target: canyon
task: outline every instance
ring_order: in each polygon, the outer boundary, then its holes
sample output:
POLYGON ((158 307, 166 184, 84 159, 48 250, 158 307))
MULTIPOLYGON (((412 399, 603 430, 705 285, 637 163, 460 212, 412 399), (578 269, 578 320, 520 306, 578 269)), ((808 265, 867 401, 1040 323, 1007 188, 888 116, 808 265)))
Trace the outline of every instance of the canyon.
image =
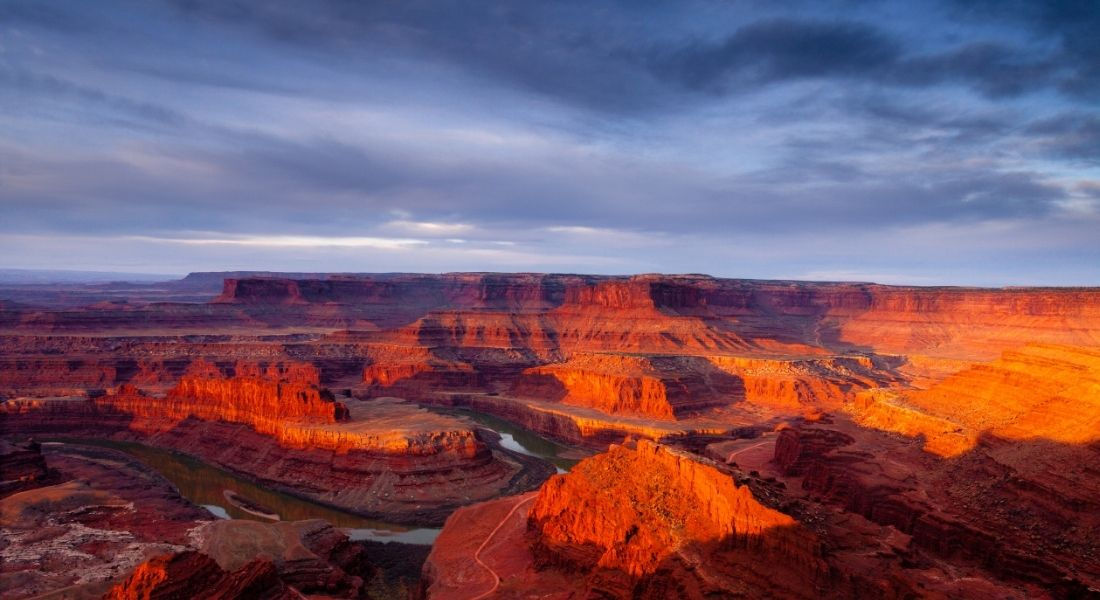
MULTIPOLYGON (((526 273, 374 274, 240 273, 202 273, 162 284, 0 288, 0 468, 4 502, 31 493, 97 497, 102 507, 124 504, 123 484, 41 444, 53 439, 130 441, 179 452, 285 493, 359 515, 419 526, 444 525, 423 568, 419 594, 431 598, 520 597, 888 597, 1079 598, 1100 593, 1100 288, 948 288, 722 279, 699 275, 594 276, 526 273), (571 447, 581 461, 565 474, 544 460, 506 447, 499 436, 464 413, 498 417, 571 447), (72 488, 100 478, 108 488, 87 492, 72 488)), ((156 540, 121 519, 116 526, 147 546, 99 570, 95 582, 76 581, 39 564, 1 570, 26 591, 79 585, 124 598, 154 590, 248 589, 267 598, 292 593, 370 596, 370 556, 352 559, 337 530, 319 534, 340 556, 310 546, 311 525, 230 520, 203 527, 224 540, 251 537, 304 541, 276 548, 221 551, 189 534, 203 513, 166 490, 158 501, 175 506, 162 514, 191 528, 156 540), (288 555, 311 555, 326 584, 287 574, 288 555)))

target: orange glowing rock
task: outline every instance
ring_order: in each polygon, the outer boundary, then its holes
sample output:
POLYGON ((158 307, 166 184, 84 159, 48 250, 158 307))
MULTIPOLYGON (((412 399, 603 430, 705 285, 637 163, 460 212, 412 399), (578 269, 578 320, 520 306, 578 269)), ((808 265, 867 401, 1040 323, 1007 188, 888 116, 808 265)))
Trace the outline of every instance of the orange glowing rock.
POLYGON ((850 409, 858 422, 867 426, 926 438, 926 450, 943 456, 955 456, 973 447, 984 432, 1008 440, 1045 439, 1070 444, 1085 444, 1100 440, 1100 350, 1052 345, 1031 345, 1007 352, 993 362, 975 364, 924 390, 902 392, 879 390, 866 391, 850 409))
POLYGON ((514 390, 516 394, 559 400, 566 403, 595 408, 610 414, 638 415, 663 420, 673 420, 708 407, 728 404, 742 398, 742 388, 739 380, 713 368, 700 370, 700 362, 689 357, 668 357, 578 353, 567 362, 528 369, 514 390))
MULTIPOLYGON (((639 441, 634 449, 613 445, 608 452, 580 462, 570 474, 556 476, 543 485, 529 513, 536 559, 543 565, 557 565, 595 575, 597 580, 641 581, 669 568, 678 572, 683 564, 697 564, 701 557, 726 552, 751 552, 759 557, 783 557, 784 563, 798 565, 803 578, 812 578, 822 567, 817 540, 791 517, 761 504, 747 487, 736 485, 731 475, 698 459, 646 441, 639 441), (626 573, 625 580, 614 573, 626 573)), ((618 596, 630 595, 628 589, 618 589, 618 596)))

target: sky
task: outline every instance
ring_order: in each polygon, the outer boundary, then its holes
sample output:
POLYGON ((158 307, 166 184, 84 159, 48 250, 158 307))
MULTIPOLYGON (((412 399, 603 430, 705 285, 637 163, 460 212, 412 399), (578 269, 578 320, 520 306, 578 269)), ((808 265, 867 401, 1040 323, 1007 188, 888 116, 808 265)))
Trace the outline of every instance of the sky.
POLYGON ((714 276, 967 285, 1100 285, 1100 2, 933 0, 918 3, 818 0, 810 2, 625 0, 617 2, 262 0, 0 0, 0 267, 166 273, 217 270, 381 272, 524 271, 603 273, 708 273, 714 276))

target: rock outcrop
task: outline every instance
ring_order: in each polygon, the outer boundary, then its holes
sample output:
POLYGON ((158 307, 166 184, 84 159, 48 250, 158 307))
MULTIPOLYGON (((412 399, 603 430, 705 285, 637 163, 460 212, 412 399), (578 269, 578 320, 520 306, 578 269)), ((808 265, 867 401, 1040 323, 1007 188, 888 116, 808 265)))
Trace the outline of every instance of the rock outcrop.
POLYGON ((334 402, 324 390, 301 380, 316 381, 316 373, 300 367, 278 367, 257 378, 255 366, 238 365, 239 376, 225 377, 213 366, 199 365, 164 397, 149 396, 128 385, 111 394, 89 399, 8 401, 0 406, 0 427, 29 433, 133 439, 187 453, 259 479, 286 491, 361 514, 403 522, 440 523, 454 507, 490 497, 504 491, 519 492, 539 483, 552 472, 552 466, 493 450, 479 437, 473 425, 396 400, 334 402))
POLYGON ((111 588, 103 600, 169 600, 185 598, 208 600, 290 600, 301 597, 289 589, 279 578, 272 562, 260 557, 232 572, 226 572, 210 557, 195 551, 185 551, 157 556, 138 566, 125 581, 111 588))
POLYGON ((1100 552, 1100 542, 1090 532, 1100 525, 1100 502, 1096 501, 1100 485, 1081 464, 1091 464, 1100 458, 1100 448, 1045 443, 1019 445, 987 437, 965 454, 947 459, 932 458, 915 443, 890 438, 880 433, 847 425, 787 427, 778 433, 774 449, 776 473, 790 487, 805 490, 811 499, 889 527, 909 536, 909 552, 921 551, 956 564, 979 564, 998 579, 1036 587, 1028 594, 1064 598, 1078 597, 1100 580, 1095 561, 1100 552), (890 461, 877 460, 876 453, 889 454, 890 461))
POLYGON ((944 456, 956 456, 974 447, 982 433, 1010 440, 1045 439, 1068 444, 1082 445, 1100 441, 1100 349, 1047 345, 1029 345, 1003 354, 1000 359, 966 368, 925 390, 909 391, 874 390, 864 393, 850 409, 856 420, 864 425, 912 436, 924 436, 928 451, 944 456))
POLYGON ((259 555, 271 562, 278 578, 293 589, 306 594, 319 594, 328 597, 355 598, 365 595, 364 584, 374 576, 375 570, 363 546, 349 541, 348 536, 322 520, 268 523, 245 520, 219 520, 206 525, 196 533, 199 550, 213 559, 226 572, 235 572, 247 568, 259 555))
POLYGON ((674 420, 709 407, 727 405, 744 398, 744 389, 741 380, 712 367, 706 362, 687 357, 644 356, 577 353, 567 362, 531 368, 525 371, 513 389, 515 395, 541 398, 595 408, 607 413, 642 416, 662 420, 674 420))
POLYGON ((150 556, 185 550, 191 541, 190 533, 211 516, 207 512, 185 501, 168 482, 125 454, 99 448, 47 445, 42 448, 48 464, 60 474, 57 480, 45 481, 46 485, 23 490, 0 499, 0 584, 5 598, 31 598, 65 589, 72 597, 87 598, 101 596, 111 584, 150 556))
MULTIPOLYGON (((614 445, 608 452, 582 461, 571 473, 552 478, 534 495, 505 498, 461 509, 451 516, 424 566, 425 593, 429 598, 508 597, 519 592, 545 598, 677 598, 750 597, 813 598, 952 596, 985 589, 999 594, 1005 590, 978 576, 961 588, 943 585, 936 570, 903 564, 909 558, 900 539, 893 539, 882 527, 863 520, 812 512, 782 499, 782 489, 756 478, 739 481, 737 472, 695 456, 643 441, 634 448, 614 445), (795 508, 807 524, 771 505, 781 503, 795 508)), ((1005 597, 1024 598, 1009 590, 1005 597)))
POLYGON ((41 445, 32 440, 21 442, 17 442, 0 439, 0 499, 17 492, 42 486, 55 481, 58 476, 56 472, 48 468, 45 458, 41 451, 41 445))
POLYGON ((757 586, 794 596, 813 593, 814 581, 828 573, 816 537, 789 516, 760 504, 748 487, 736 485, 731 475, 689 456, 641 440, 634 449, 614 445, 607 453, 581 462, 571 473, 554 477, 541 488, 529 514, 537 564, 557 565, 586 574, 591 591, 616 597, 658 596, 657 591, 691 590, 695 593, 738 593, 757 586), (769 565, 767 569, 738 571, 738 588, 723 588, 724 577, 716 572, 729 566, 725 554, 753 554, 755 562, 769 565))

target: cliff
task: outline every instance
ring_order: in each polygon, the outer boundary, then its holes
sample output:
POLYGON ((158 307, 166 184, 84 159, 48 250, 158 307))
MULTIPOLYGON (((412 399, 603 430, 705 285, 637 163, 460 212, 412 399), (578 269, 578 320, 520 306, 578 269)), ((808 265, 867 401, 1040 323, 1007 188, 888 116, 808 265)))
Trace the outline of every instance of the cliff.
POLYGON ((292 421, 281 422, 277 434, 262 434, 251 424, 163 415, 175 409, 160 407, 161 399, 135 394, 84 400, 11 401, 0 404, 0 428, 26 433, 131 440, 180 451, 265 482, 270 487, 370 517, 423 524, 439 523, 456 507, 507 492, 519 492, 539 484, 554 468, 536 460, 526 461, 489 448, 468 422, 436 414, 398 400, 353 401, 349 421, 326 425, 292 421))
POLYGON ((955 456, 973 447, 984 432, 1008 440, 1045 439, 1063 443, 1083 445, 1100 440, 1100 349, 1047 345, 1029 345, 1016 350, 1004 352, 998 360, 968 367, 925 390, 905 391, 876 390, 864 393, 850 409, 857 422, 867 426, 925 438, 928 451, 944 456, 955 456))
POLYGON ((324 278, 256 277, 226 277, 221 295, 213 301, 219 303, 256 304, 307 304, 312 303, 403 304, 426 310, 443 307, 468 308, 522 309, 531 310, 544 309, 562 303, 567 285, 591 279, 583 276, 524 273, 450 273, 440 275, 396 274, 332 275, 324 278))
POLYGON ((663 420, 675 420, 710 407, 726 405, 744 398, 744 388, 740 380, 712 367, 708 363, 689 357, 644 356, 576 353, 566 362, 527 369, 513 388, 514 395, 540 398, 594 408, 610 414, 638 415, 663 420))
POLYGON ((181 598, 188 598, 208 600, 235 600, 247 598, 259 600, 290 600, 301 596, 287 588, 278 577, 274 565, 268 560, 259 558, 232 572, 223 571, 213 559, 194 550, 157 556, 138 566, 125 581, 110 589, 103 600, 167 600, 181 598))
POLYGON ((766 358, 735 356, 712 356, 707 358, 717 368, 739 379, 743 386, 743 401, 748 404, 773 410, 802 412, 837 409, 853 399, 858 391, 889 386, 901 382, 901 378, 894 370, 896 361, 865 355, 848 355, 805 358, 766 358))
MULTIPOLYGON (((774 474, 790 490, 803 490, 807 500, 838 508, 849 525, 853 514, 906 535, 905 555, 962 566, 979 565, 984 572, 974 576, 999 581, 1001 585, 1027 597, 1066 598, 1089 597, 1085 590, 1100 583, 1099 542, 1092 532, 1100 525, 1100 485, 1089 466, 1100 458, 1100 448, 1042 441, 1009 442, 986 435, 965 453, 946 458, 934 458, 912 441, 840 422, 827 426, 799 426, 780 430, 774 445, 774 464, 758 467, 774 474)), ((850 536, 844 528, 838 533, 850 536)))
POLYGON ((0 439, 0 499, 17 492, 53 483, 58 478, 58 474, 48 468, 45 458, 41 451, 41 445, 33 441, 21 442, 13 442, 0 439))
POLYGON ((534 597, 561 599, 583 597, 656 599, 671 598, 849 598, 853 597, 910 598, 920 594, 954 593, 983 588, 984 580, 955 589, 937 583, 935 569, 905 571, 902 565, 904 550, 875 525, 806 510, 798 503, 787 503, 811 523, 804 524, 771 505, 782 501, 782 489, 757 479, 738 480, 738 473, 694 456, 644 441, 635 447, 614 446, 607 452, 582 461, 570 473, 553 477, 535 494, 503 498, 461 509, 449 518, 423 568, 424 593, 434 600, 455 600, 473 597, 506 597, 517 592, 534 597))
MULTIPOLYGON (((645 590, 699 589, 717 585, 721 577, 706 574, 720 554, 752 554, 756 563, 767 563, 768 569, 741 571, 742 586, 749 579, 765 585, 776 594, 783 589, 796 596, 811 593, 814 581, 827 571, 814 535, 800 527, 793 518, 761 504, 747 487, 737 485, 731 476, 706 463, 642 440, 634 449, 615 445, 605 454, 581 461, 569 474, 556 476, 543 485, 528 515, 538 564, 560 566, 587 576, 590 588, 613 597, 629 597, 645 590), (670 578, 689 578, 695 581, 661 581, 670 578)), ((737 589, 719 589, 712 592, 736 593, 737 589)))
POLYGON ((270 561, 279 578, 294 590, 306 594, 338 598, 360 598, 365 596, 365 583, 375 576, 376 571, 362 545, 351 541, 345 533, 323 520, 315 519, 305 521, 268 523, 246 520, 219 520, 208 523, 195 533, 199 550, 213 559, 224 570, 234 572, 247 568, 259 555, 270 561))

